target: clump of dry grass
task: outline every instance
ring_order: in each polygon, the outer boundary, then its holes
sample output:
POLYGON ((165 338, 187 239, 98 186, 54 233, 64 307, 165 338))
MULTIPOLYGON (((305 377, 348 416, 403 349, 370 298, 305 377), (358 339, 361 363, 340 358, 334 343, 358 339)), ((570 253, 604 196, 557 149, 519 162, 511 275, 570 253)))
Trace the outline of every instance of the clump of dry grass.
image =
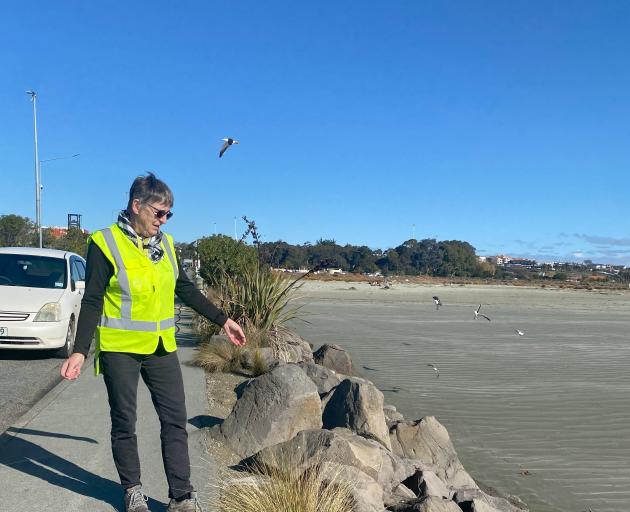
POLYGON ((208 342, 202 343, 192 361, 194 365, 201 367, 210 372, 220 372, 225 373, 238 371, 242 369, 243 353, 243 348, 235 345, 228 341, 220 339, 213 339, 208 342))
POLYGON ((341 466, 331 464, 315 464, 305 469, 298 464, 285 463, 287 464, 275 464, 271 467, 255 466, 249 470, 254 474, 251 478, 239 480, 226 480, 221 487, 219 505, 219 512, 353 512, 354 504, 350 482, 340 478, 341 466))
POLYGON ((253 350, 253 355, 251 368, 251 372, 252 376, 256 377, 265 374, 269 369, 267 364, 262 356, 261 351, 257 348, 253 350))
POLYGON ((261 347, 269 347, 274 345, 272 333, 256 327, 249 322, 244 329, 248 343, 244 346, 236 346, 227 340, 213 337, 210 335, 205 338, 193 360, 193 364, 213 373, 247 373, 255 377, 268 372, 268 366, 260 350, 261 347), (247 352, 251 353, 249 366, 245 369, 245 357, 247 352))

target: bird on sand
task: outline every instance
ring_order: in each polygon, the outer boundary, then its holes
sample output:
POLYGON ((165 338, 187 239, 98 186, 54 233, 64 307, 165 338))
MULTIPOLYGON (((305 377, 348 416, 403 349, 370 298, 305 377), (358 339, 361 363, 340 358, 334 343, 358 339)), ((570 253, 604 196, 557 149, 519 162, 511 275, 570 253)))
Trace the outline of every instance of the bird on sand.
POLYGON ((225 152, 231 145, 235 144, 239 144, 239 141, 231 138, 223 138, 224 143, 221 148, 219 153, 219 157, 222 157, 225 152))
POLYGON ((518 329, 514 329, 514 331, 517 335, 522 336, 524 336, 525 332, 518 329))
POLYGON ((477 317, 482 317, 489 321, 491 321, 489 317, 483 314, 479 313, 479 312, 481 308, 481 303, 475 311, 474 309, 474 319, 476 320, 479 318, 477 317))
POLYGON ((426 365, 429 367, 432 367, 435 372, 436 376, 438 379, 440 374, 438 368, 434 364, 430 363, 426 365))
POLYGON ((439 308, 442 304, 438 296, 432 296, 433 300, 436 306, 436 310, 439 310, 439 308))

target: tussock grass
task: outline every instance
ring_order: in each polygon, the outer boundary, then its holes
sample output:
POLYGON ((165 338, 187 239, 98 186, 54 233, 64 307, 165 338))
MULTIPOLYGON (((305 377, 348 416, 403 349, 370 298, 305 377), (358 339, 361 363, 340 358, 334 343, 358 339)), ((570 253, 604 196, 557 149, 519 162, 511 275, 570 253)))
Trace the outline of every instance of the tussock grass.
POLYGON ((267 372, 269 368, 259 348, 273 346, 275 342, 271 339, 275 330, 271 333, 258 329, 251 324, 245 327, 245 331, 248 341, 246 346, 237 346, 224 339, 208 337, 200 346, 192 362, 195 365, 203 368, 212 373, 246 373, 254 377, 261 375, 267 372), (245 369, 245 356, 247 352, 251 353, 249 368, 245 369))
POLYGON ((282 464, 275 464, 270 468, 256 466, 250 469, 254 477, 238 480, 225 480, 220 491, 219 512, 353 512, 354 504, 350 483, 341 478, 342 467, 334 464, 315 464, 305 469, 290 462, 282 464))
POLYGON ((264 374, 269 370, 268 366, 261 354, 260 350, 257 348, 253 350, 253 357, 251 370, 252 376, 256 377, 264 374))
POLYGON ((198 351, 192 361, 194 365, 201 367, 210 372, 219 372, 224 373, 240 371, 242 368, 243 352, 243 348, 235 345, 226 340, 218 339, 213 339, 209 341, 201 344, 198 351))

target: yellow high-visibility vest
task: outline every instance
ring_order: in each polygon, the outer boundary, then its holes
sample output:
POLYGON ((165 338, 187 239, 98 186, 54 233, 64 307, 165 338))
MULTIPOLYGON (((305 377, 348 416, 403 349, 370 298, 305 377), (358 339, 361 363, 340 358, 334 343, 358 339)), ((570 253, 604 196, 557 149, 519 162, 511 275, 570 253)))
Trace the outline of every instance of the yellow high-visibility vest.
POLYGON ((97 245, 113 266, 114 272, 105 291, 102 317, 96 331, 96 353, 95 361, 98 375, 98 352, 109 351, 148 354, 154 353, 158 346, 160 337, 166 352, 176 351, 174 309, 174 293, 178 270, 173 238, 164 232, 161 245, 166 255, 157 263, 153 263, 143 250, 137 247, 116 224, 94 233, 89 240, 97 245))

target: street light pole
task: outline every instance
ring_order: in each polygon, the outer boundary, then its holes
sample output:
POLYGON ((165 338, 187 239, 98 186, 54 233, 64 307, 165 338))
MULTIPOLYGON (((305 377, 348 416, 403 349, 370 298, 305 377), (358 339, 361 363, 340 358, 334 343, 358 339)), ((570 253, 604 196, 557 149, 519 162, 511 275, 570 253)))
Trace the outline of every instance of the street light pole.
POLYGON ((31 98, 33 105, 34 129, 35 166, 35 186, 36 208, 36 224, 38 232, 39 244, 40 249, 43 246, 42 241, 41 216, 41 199, 40 176, 40 167, 38 153, 38 144, 37 121, 37 113, 36 109, 37 95, 34 90, 25 91, 31 98))

